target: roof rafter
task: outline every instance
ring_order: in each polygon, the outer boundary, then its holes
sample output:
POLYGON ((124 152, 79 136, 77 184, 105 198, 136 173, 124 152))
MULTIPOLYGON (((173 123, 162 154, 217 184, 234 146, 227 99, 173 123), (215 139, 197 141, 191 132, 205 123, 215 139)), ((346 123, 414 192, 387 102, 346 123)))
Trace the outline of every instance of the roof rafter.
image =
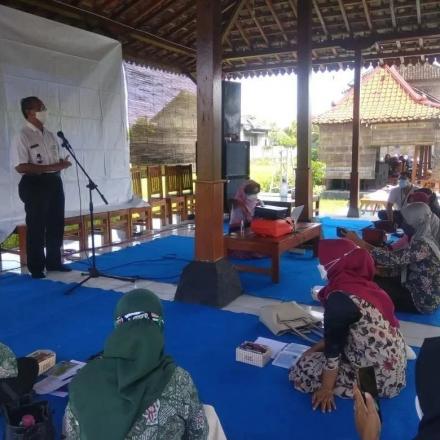
POLYGON ((344 5, 342 0, 338 0, 338 2, 342 17, 343 17, 344 23, 348 32, 351 33, 351 30, 347 15, 344 5))
POLYGON ((371 19, 369 10, 368 5, 366 0, 362 0, 362 2, 366 19, 370 32, 373 28, 373 27, 371 19))
POLYGON ((421 7, 420 0, 416 0, 416 4, 417 18, 417 22, 420 27, 421 25, 421 7))
POLYGON ((317 0, 312 0, 314 8, 319 20, 324 33, 327 37, 328 34, 328 31, 323 17, 316 1, 317 0))
POLYGON ((110 16, 113 20, 114 19, 123 14, 127 12, 131 9, 137 6, 143 2, 145 0, 130 0, 132 1, 127 1, 125 5, 124 5, 120 8, 116 8, 112 13, 110 16))
POLYGON ((250 16, 251 16, 261 35, 267 46, 270 46, 269 40, 267 38, 255 14, 255 11, 252 10, 250 6, 248 1, 246 1, 246 6, 250 16))
POLYGON ((222 33, 222 37, 221 39, 222 43, 224 42, 226 38, 229 34, 237 19, 242 9, 246 2, 246 0, 237 0, 236 6, 234 8, 230 18, 225 27, 222 33))
POLYGON ((265 0, 266 3, 268 8, 270 11, 277 25, 278 26, 285 41, 289 41, 282 24, 281 23, 274 9, 272 4, 272 0, 265 0))
POLYGON ((288 0, 288 3, 296 19, 298 16, 298 14, 297 9, 295 5, 293 0, 288 0))
POLYGON ((156 47, 193 57, 196 57, 196 51, 192 48, 168 40, 158 36, 112 19, 96 13, 92 11, 79 8, 63 2, 59 0, 46 0, 42 3, 35 0, 17 0, 17 2, 30 5, 49 11, 81 21, 92 19, 100 25, 107 26, 122 37, 129 35, 133 38, 156 47))
POLYGON ((146 20, 150 20, 157 15, 162 12, 172 4, 175 0, 155 0, 152 5, 144 10, 140 15, 136 17, 132 24, 135 27, 141 24, 146 20))

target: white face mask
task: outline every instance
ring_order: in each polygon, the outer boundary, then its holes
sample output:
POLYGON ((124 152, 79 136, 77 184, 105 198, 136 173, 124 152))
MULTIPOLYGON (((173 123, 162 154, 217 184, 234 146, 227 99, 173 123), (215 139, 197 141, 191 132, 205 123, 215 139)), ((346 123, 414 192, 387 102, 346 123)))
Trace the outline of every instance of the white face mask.
POLYGON ((320 274, 322 280, 327 280, 327 271, 323 265, 319 264, 318 263, 317 268, 320 274))
POLYGON ((399 187, 403 189, 404 188, 405 188, 409 185, 409 181, 406 179, 402 179, 400 180, 399 181, 399 187))
POLYGON ((256 200, 258 199, 258 195, 256 194, 251 194, 246 196, 248 200, 256 200))
POLYGON ((355 250, 359 248, 356 248, 342 255, 341 257, 336 259, 329 262, 324 266, 325 265, 318 264, 317 267, 321 277, 324 281, 328 279, 327 274, 328 270, 329 270, 341 260, 345 257, 352 253, 355 250), (327 265, 328 269, 325 269, 327 265))
POLYGON ((38 113, 37 111, 35 115, 38 120, 43 124, 46 122, 47 118, 47 111, 45 110, 39 112, 38 113))

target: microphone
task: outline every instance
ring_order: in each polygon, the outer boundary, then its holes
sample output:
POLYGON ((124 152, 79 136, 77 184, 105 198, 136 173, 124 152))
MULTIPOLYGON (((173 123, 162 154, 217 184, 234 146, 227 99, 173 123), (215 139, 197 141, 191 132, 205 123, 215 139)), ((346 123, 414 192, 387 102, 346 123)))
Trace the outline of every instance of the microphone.
POLYGON ((63 132, 62 131, 58 131, 57 134, 57 135, 63 142, 64 144, 64 142, 68 143, 67 139, 65 137, 63 132))

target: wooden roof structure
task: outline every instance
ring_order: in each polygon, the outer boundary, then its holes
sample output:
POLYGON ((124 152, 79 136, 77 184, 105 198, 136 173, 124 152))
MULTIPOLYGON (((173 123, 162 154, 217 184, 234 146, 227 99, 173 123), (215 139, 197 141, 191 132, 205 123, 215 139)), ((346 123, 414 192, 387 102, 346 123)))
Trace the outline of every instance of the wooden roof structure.
MULTIPOLYGON (((399 73, 394 66, 392 67, 385 66, 376 68, 362 76, 361 85, 360 112, 360 122, 364 124, 433 120, 440 120, 440 102, 432 100, 428 97, 418 93, 399 73)), ((314 123, 319 124, 332 124, 351 123, 353 119, 353 88, 351 88, 340 101, 331 109, 315 118, 314 123)))
MULTIPOLYGON (((365 64, 414 64, 418 62, 431 62, 440 55, 440 0, 309 0, 313 3, 312 32, 312 56, 314 69, 327 69, 334 70, 352 66, 354 45, 363 46, 363 60, 365 64)), ((19 9, 114 38, 122 43, 125 58, 143 64, 189 74, 196 71, 196 0, 0 0, 1 4, 19 9)), ((222 21, 223 69, 225 77, 235 77, 282 73, 295 71, 297 60, 297 0, 219 0, 221 4, 222 21)))

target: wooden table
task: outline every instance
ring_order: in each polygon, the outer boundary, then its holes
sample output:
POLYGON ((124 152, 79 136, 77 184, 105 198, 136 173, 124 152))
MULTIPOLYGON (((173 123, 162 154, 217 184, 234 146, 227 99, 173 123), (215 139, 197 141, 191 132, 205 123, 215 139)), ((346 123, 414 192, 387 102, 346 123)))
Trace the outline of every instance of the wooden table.
POLYGON ((319 239, 321 238, 321 224, 317 223, 298 223, 295 232, 276 238, 259 236, 248 230, 245 231, 244 235, 236 234, 225 235, 224 239, 226 251, 232 250, 253 252, 271 256, 272 263, 270 268, 263 268, 247 265, 235 265, 236 270, 267 274, 271 276, 274 283, 279 283, 280 255, 288 250, 299 246, 310 241, 313 245, 314 254, 316 257, 319 239))

